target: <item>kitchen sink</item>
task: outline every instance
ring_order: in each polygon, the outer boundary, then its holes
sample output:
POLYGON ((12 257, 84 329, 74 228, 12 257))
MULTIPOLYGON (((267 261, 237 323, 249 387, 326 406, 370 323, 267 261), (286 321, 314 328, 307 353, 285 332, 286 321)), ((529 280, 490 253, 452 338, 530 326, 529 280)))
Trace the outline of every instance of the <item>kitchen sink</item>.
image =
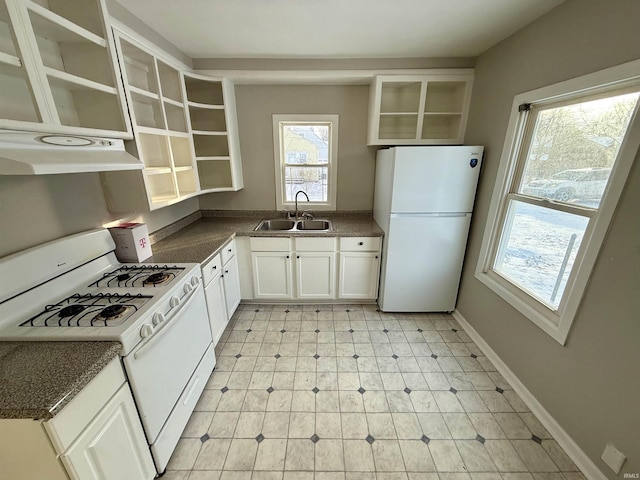
POLYGON ((332 226, 330 220, 296 220, 274 219, 262 220, 259 225, 255 229, 255 231, 297 231, 301 232, 306 231, 323 232, 330 231, 332 226))
POLYGON ((330 229, 331 225, 328 220, 299 220, 296 225, 296 230, 305 231, 326 231, 330 229))
POLYGON ((286 231, 291 230, 295 227, 295 222, 291 220, 275 219, 271 220, 263 220, 258 226, 255 230, 258 231, 262 230, 273 231, 286 231))

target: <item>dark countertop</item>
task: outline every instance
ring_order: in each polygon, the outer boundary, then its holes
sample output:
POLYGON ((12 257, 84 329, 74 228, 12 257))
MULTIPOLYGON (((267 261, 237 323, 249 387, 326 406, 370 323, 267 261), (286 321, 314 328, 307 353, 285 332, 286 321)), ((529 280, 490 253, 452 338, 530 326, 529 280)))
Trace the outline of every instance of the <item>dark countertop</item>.
POLYGON ((53 417, 79 393, 111 360, 118 356, 121 346, 119 342, 61 342, 57 341, 43 342, 18 341, 14 342, 2 341, 0 345, 0 419, 49 419, 53 417))
POLYGON ((382 230, 370 215, 339 215, 323 216, 318 213, 317 218, 328 218, 332 221, 333 229, 327 232, 254 231, 264 217, 203 217, 175 233, 153 244, 153 256, 144 261, 158 263, 199 263, 203 264, 213 255, 233 236, 302 237, 314 236, 319 237, 332 236, 336 237, 357 236, 383 236, 382 230))

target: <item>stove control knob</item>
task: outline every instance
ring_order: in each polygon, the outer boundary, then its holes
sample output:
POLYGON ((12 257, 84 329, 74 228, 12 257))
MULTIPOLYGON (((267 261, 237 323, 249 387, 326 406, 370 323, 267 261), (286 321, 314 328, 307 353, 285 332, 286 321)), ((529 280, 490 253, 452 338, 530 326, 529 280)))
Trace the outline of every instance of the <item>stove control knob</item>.
POLYGON ((146 324, 141 327, 140 334, 141 337, 144 338, 151 336, 153 333, 153 326, 149 324, 146 324))
POLYGON ((165 321, 164 315, 160 312, 158 312, 154 314, 152 320, 153 325, 156 326, 160 324, 165 321))
POLYGON ((196 286, 198 285, 200 281, 199 277, 195 276, 191 278, 191 285, 195 287, 196 286))
POLYGON ((170 300, 170 307, 174 308, 178 306, 180 304, 180 300, 177 296, 173 296, 170 300))
POLYGON ((183 289, 185 295, 190 293, 193 289, 193 288, 189 283, 185 283, 183 289))

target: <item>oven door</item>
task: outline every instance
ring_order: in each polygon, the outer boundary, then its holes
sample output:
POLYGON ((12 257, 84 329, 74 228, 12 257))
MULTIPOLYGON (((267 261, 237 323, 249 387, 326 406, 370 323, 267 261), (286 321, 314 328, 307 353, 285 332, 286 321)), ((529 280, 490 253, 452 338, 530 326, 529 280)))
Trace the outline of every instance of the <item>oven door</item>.
POLYGON ((211 333, 204 294, 201 284, 182 297, 180 303, 168 312, 165 320, 152 336, 148 337, 130 352, 123 360, 129 380, 149 444, 153 445, 192 376, 208 348, 212 343, 211 333))

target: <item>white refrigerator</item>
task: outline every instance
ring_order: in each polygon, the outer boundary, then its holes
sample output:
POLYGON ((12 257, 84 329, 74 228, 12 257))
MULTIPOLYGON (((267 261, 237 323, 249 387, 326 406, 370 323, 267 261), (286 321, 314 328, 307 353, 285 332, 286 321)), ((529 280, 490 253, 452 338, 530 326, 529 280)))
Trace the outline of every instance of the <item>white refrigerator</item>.
POLYGON ((377 154, 374 205, 374 218, 384 231, 380 287, 378 302, 381 310, 387 312, 449 312, 454 311, 484 146, 403 146, 379 150, 377 154))

